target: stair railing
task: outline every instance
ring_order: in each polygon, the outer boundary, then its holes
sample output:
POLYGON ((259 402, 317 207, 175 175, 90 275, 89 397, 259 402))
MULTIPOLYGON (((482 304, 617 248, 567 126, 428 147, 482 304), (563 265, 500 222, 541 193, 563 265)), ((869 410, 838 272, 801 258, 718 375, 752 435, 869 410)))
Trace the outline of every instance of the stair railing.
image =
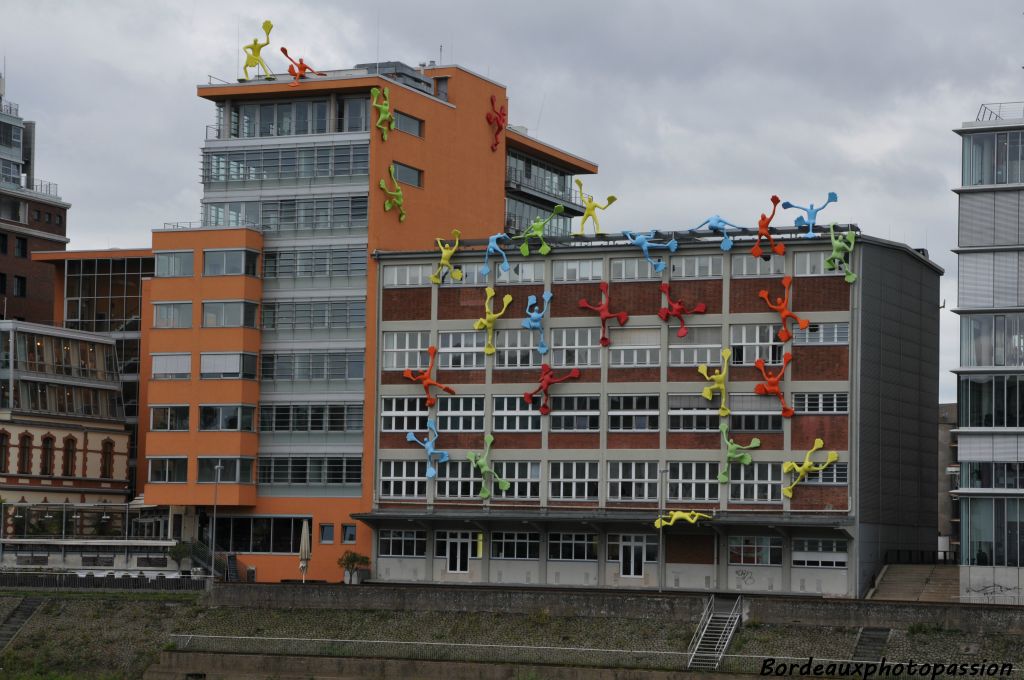
POLYGON ((715 670, 718 669, 732 639, 739 626, 742 608, 742 596, 739 596, 729 614, 727 622, 727 627, 720 636, 715 647, 715 670))
POLYGON ((692 638, 687 651, 687 669, 692 664, 693 658, 707 629, 714 612, 714 593, 709 596, 701 618, 692 638))

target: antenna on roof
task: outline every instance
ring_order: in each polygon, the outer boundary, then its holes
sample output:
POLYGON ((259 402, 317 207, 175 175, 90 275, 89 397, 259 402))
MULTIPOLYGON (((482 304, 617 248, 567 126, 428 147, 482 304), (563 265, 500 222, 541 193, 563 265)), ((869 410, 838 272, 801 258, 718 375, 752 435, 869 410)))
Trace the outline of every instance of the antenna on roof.
POLYGON ((443 43, 441 43, 439 49, 439 58, 438 62, 439 64, 443 64, 444 63, 443 58, 443 43))
POLYGON ((535 127, 535 133, 539 132, 540 124, 546 98, 546 92, 542 96, 542 101, 540 107, 540 109, 538 114, 537 123, 535 127))
POLYGON ((380 4, 378 4, 376 33, 377 41, 376 66, 376 72, 378 76, 380 73, 379 67, 380 65, 380 4))

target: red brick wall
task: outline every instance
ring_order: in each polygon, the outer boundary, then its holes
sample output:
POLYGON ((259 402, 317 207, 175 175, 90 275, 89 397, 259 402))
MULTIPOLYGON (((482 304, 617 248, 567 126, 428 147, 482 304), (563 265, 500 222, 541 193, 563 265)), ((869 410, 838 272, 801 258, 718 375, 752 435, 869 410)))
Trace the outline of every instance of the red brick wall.
POLYGON ((607 448, 612 449, 621 448, 625 449, 632 448, 658 448, 660 436, 658 432, 609 432, 607 436, 607 448))
POLYGON ((405 378, 402 371, 381 371, 381 384, 406 384, 411 385, 415 383, 405 378))
POLYGON ((793 490, 793 496, 790 503, 790 508, 794 510, 824 510, 828 509, 841 510, 848 510, 848 487, 844 485, 840 486, 834 486, 800 483, 793 490))
POLYGON ((758 296, 759 290, 767 290, 772 301, 777 296, 781 297, 784 293, 781 283, 781 276, 766 278, 730 278, 730 313, 739 313, 771 312, 766 303, 758 296))
POLYGON ((767 512, 782 512, 782 504, 780 503, 763 504, 757 503, 739 503, 729 502, 728 509, 733 510, 755 510, 767 512))
POLYGON ((536 449, 541 448, 541 433, 499 432, 494 432, 494 449, 509 449, 518 448, 527 449, 536 449))
POLYGON ((668 448, 681 449, 696 449, 720 451, 722 447, 722 439, 719 432, 709 433, 699 432, 669 432, 667 435, 667 444, 668 448))
POLYGON ((646 367, 644 368, 609 368, 608 375, 609 382, 659 382, 661 369, 658 367, 646 367))
POLYGON ((383 321, 423 320, 431 320, 431 288, 402 288, 400 289, 384 289, 382 297, 382 313, 383 321))
POLYGON ((484 433, 480 432, 448 432, 442 430, 437 444, 439 449, 443 450, 452 449, 475 449, 483 452, 483 439, 484 433))
POLYGON ((791 433, 791 446, 794 451, 807 451, 813 446, 815 438, 820 438, 824 440, 826 450, 848 450, 848 415, 819 415, 797 414, 792 418, 791 433))
POLYGON ((553 284, 550 316, 555 317, 597 316, 593 311, 584 310, 579 307, 579 300, 584 299, 595 305, 600 304, 602 298, 598 282, 591 283, 553 284))
MULTIPOLYGON (((668 367, 668 382, 699 382, 703 383, 708 382, 697 371, 696 367, 668 367)), ((709 367, 709 373, 714 368, 709 367)))
MULTIPOLYGON (((441 320, 460 319, 474 319, 483 318, 485 311, 484 305, 486 298, 485 287, 459 287, 440 287, 438 293, 438 302, 437 319, 441 320)), ((500 311, 502 304, 501 296, 497 295, 492 301, 495 311, 500 311)))
POLYGON ((819 277, 796 277, 791 292, 792 310, 797 311, 846 311, 850 309, 850 284, 847 284, 842 276, 823 276, 819 277))
POLYGON ((548 436, 548 449, 595 449, 599 447, 600 434, 597 432, 551 432, 548 436))
POLYGON ((493 301, 495 311, 500 311, 502 300, 505 294, 511 294, 514 298, 504 318, 508 319, 513 318, 520 319, 524 317, 529 294, 536 296, 538 302, 543 309, 543 298, 544 288, 542 284, 499 285, 494 286, 495 294, 493 301))
POLYGON ((792 350, 793 358, 791 366, 791 380, 849 380, 849 346, 841 346, 794 346, 792 350))
MULTIPOLYGON (((580 370, 580 379, 571 382, 601 382, 601 368, 584 368, 580 370)), ((556 375, 560 375, 558 371, 566 369, 556 369, 556 375)))
POLYGON ((756 450, 782 450, 784 446, 784 436, 782 432, 762 433, 742 433, 730 431, 729 435, 736 443, 744 446, 749 445, 751 440, 755 437, 760 438, 760 448, 749 451, 756 458, 756 450))
POLYGON ((537 368, 518 369, 493 369, 491 376, 492 383, 522 383, 533 384, 538 383, 541 369, 537 368))
MULTIPOLYGON (((423 448, 416 443, 407 441, 406 433, 390 432, 380 432, 379 444, 380 448, 423 448)), ((421 439, 426 434, 421 432, 414 433, 421 439)))
MULTIPOLYGON (((702 302, 706 305, 706 314, 718 314, 722 312, 723 284, 722 279, 714 279, 710 280, 684 281, 675 281, 670 283, 670 293, 674 301, 682 300, 683 304, 689 309, 702 302)), ((686 316, 687 323, 699 324, 701 315, 686 316)), ((664 302, 663 295, 660 299, 659 308, 664 302)), ((679 323, 673 320, 673 323, 679 323)))
POLYGON ((592 509, 597 507, 598 505, 597 501, 572 501, 550 500, 549 499, 548 506, 553 508, 576 509, 592 509))
POLYGON ((667 534, 665 538, 666 558, 666 563, 683 564, 714 564, 715 546, 715 538, 714 534, 684 535, 667 534))
POLYGON ((656 281, 648 281, 644 282, 618 282, 610 284, 611 308, 612 312, 626 311, 630 316, 649 315, 656 315, 661 306, 662 294, 659 288, 660 282, 656 281))
MULTIPOLYGON (((481 384, 485 382, 485 369, 462 370, 437 370, 436 375, 436 380, 442 384, 447 385, 474 384, 481 384)), ((441 391, 436 388, 432 388, 432 393, 441 391)))
MULTIPOLYGON (((729 382, 764 382, 764 377, 756 367, 752 366, 729 366, 729 382)), ((773 370, 772 366, 766 365, 766 369, 770 371, 778 370, 776 366, 773 370)), ((713 368, 709 366, 709 374, 713 373, 713 368)))

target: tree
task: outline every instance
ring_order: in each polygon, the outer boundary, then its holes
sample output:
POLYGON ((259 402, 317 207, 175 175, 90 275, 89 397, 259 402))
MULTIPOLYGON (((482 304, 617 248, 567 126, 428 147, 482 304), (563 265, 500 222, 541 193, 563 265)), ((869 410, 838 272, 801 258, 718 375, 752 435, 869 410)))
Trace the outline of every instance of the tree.
POLYGON ((353 551, 346 551, 338 561, 338 565, 344 570, 345 574, 351 581, 354 574, 358 569, 368 567, 370 563, 369 557, 353 551))
POLYGON ((179 569, 181 568, 181 561, 185 558, 191 556, 191 544, 179 541, 168 550, 167 556, 173 560, 174 560, 179 569))

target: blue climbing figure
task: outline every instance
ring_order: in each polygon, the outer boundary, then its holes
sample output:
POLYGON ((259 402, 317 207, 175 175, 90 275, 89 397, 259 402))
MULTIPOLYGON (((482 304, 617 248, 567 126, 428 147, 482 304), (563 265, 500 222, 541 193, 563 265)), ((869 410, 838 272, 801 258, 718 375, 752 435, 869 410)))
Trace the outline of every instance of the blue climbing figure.
POLYGON ((552 297, 552 293, 546 290, 543 294, 544 307, 542 311, 537 303, 537 299, 535 295, 529 295, 526 308, 527 316, 522 322, 523 328, 539 331, 539 341, 537 347, 538 353, 542 355, 546 354, 549 349, 544 336, 544 329, 542 323, 544 316, 548 313, 549 302, 552 297))
POLYGON ((653 229, 646 234, 625 230, 622 233, 627 240, 641 249, 644 257, 657 273, 661 273, 666 267, 664 260, 654 260, 649 253, 649 249, 667 249, 671 252, 676 252, 678 244, 674 238, 665 243, 654 243, 653 240, 657 235, 657 231, 653 229))
POLYGON ((826 202, 816 209, 812 202, 808 207, 799 206, 787 201, 781 204, 783 209, 788 209, 793 208, 804 211, 807 217, 798 216, 794 222, 794 226, 801 228, 807 225, 808 231, 800 235, 805 238, 813 238, 817 237, 814 230, 818 213, 830 204, 838 201, 838 195, 834 192, 829 192, 826 202))
POLYGON ((436 443, 439 436, 435 421, 431 418, 427 422, 428 435, 421 442, 412 431, 407 433, 407 441, 417 443, 425 449, 427 460, 426 476, 429 479, 435 478, 437 474, 434 458, 437 465, 448 462, 450 454, 446 451, 439 451, 435 449, 436 443))
POLYGON ((722 237, 720 248, 723 252, 731 250, 733 246, 733 242, 728 233, 728 226, 743 233, 749 230, 746 228, 737 226, 725 220, 716 214, 709 217, 698 226, 688 230, 692 234, 705 227, 711 232, 720 232, 722 237))
POLYGON ((501 270, 506 272, 509 271, 510 267, 507 257, 500 245, 500 241, 505 240, 511 242, 511 237, 507 234, 503 232, 491 236, 488 240, 488 244, 484 256, 484 264, 479 270, 481 275, 486 277, 490 273, 489 257, 492 255, 499 255, 502 259, 501 270))

